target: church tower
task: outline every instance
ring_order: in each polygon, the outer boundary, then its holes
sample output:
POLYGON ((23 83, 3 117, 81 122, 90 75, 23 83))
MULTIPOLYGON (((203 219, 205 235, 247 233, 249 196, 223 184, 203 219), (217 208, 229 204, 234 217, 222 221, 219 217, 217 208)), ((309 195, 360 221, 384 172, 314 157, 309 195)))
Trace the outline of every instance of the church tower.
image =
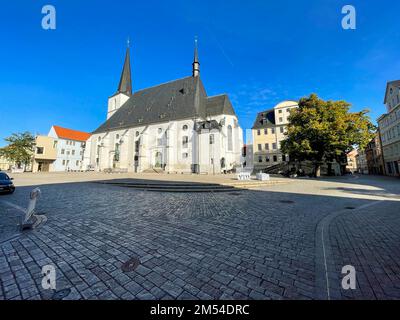
POLYGON ((200 65, 198 55, 198 41, 196 36, 195 41, 194 59, 194 60, 192 64, 192 73, 193 77, 198 77, 200 74, 200 65))
POLYGON ((112 96, 108 100, 108 106, 107 121, 132 95, 132 88, 131 73, 130 60, 130 56, 129 39, 128 41, 128 45, 125 57, 124 65, 122 71, 120 80, 117 92, 112 96))

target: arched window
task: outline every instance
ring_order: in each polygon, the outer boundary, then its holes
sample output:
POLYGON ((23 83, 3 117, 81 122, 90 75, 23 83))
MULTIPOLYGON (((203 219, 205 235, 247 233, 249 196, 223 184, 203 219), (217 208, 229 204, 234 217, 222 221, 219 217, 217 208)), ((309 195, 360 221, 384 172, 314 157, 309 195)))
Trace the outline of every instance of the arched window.
POLYGON ((232 151, 233 149, 233 142, 232 131, 232 127, 230 124, 228 127, 228 151, 232 151))

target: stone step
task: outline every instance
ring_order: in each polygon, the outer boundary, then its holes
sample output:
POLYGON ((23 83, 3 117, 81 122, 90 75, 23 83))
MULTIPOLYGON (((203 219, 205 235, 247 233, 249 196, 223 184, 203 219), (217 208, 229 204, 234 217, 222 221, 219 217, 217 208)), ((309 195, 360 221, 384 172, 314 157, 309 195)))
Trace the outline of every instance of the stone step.
POLYGON ((124 187, 131 188, 135 188, 156 189, 160 189, 167 190, 171 189, 180 190, 186 191, 184 190, 208 190, 225 189, 229 189, 231 190, 235 188, 232 186, 212 185, 214 186, 193 185, 188 186, 170 185, 155 185, 148 184, 150 185, 143 185, 127 184, 125 185, 118 185, 124 187))
POLYGON ((157 192, 227 192, 236 190, 234 186, 217 184, 205 183, 193 183, 189 182, 185 183, 177 182, 149 182, 151 183, 143 182, 114 182, 102 181, 98 183, 117 186, 135 189, 142 190, 152 191, 157 192))
POLYGON ((103 181, 97 183, 128 187, 132 186, 132 187, 136 186, 141 187, 152 187, 169 188, 173 187, 178 188, 212 188, 219 187, 223 186, 221 184, 201 183, 190 183, 168 182, 152 182, 148 183, 144 182, 111 182, 103 181))
POLYGON ((212 193, 219 192, 217 193, 228 192, 232 192, 236 189, 234 188, 225 188, 205 189, 194 189, 190 188, 188 189, 162 188, 143 188, 145 189, 135 188, 138 190, 145 190, 151 192, 162 192, 181 193, 205 193, 207 192, 212 193))

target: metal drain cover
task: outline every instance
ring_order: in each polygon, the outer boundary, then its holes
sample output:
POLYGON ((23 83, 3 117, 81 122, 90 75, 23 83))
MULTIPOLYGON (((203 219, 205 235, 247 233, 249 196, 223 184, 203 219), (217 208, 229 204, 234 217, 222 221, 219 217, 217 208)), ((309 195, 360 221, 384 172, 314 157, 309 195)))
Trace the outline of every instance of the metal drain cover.
POLYGON ((352 210, 357 209, 355 207, 347 206, 349 207, 345 207, 345 209, 352 210))
POLYGON ((238 192, 232 192, 230 193, 228 193, 230 194, 228 195, 239 196, 242 194, 238 192))
POLYGON ((296 202, 289 200, 288 200, 281 200, 278 202, 286 204, 292 204, 296 202))
POLYGON ((58 290, 60 291, 55 291, 53 295, 52 296, 52 300, 61 300, 66 297, 71 293, 71 289, 67 288, 66 289, 58 290))
POLYGON ((137 257, 133 257, 124 263, 121 267, 122 271, 125 272, 129 272, 133 271, 140 265, 140 261, 137 257))

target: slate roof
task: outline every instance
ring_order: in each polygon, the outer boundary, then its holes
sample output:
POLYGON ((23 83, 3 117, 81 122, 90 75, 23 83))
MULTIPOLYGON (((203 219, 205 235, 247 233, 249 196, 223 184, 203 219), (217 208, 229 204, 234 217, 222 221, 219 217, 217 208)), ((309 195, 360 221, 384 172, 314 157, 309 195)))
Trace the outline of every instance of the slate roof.
POLYGON ((130 57, 130 51, 128 46, 126 53, 124 64, 118 88, 118 93, 124 93, 128 95, 132 95, 132 83, 131 78, 130 57))
POLYGON ((209 97, 207 98, 206 111, 206 115, 209 116, 214 116, 223 114, 226 115, 236 115, 228 96, 225 93, 221 95, 209 97))
POLYGON ((276 126, 274 109, 270 109, 272 110, 268 110, 258 113, 252 129, 259 129, 266 128, 276 126))
POLYGON ((208 116, 222 114, 236 115, 228 97, 224 95, 208 98, 200 77, 193 77, 191 76, 135 92, 123 106, 115 112, 113 116, 105 122, 97 129, 92 133, 100 133, 120 129, 135 127, 157 123, 172 121, 196 117, 200 117, 204 119, 208 116))

